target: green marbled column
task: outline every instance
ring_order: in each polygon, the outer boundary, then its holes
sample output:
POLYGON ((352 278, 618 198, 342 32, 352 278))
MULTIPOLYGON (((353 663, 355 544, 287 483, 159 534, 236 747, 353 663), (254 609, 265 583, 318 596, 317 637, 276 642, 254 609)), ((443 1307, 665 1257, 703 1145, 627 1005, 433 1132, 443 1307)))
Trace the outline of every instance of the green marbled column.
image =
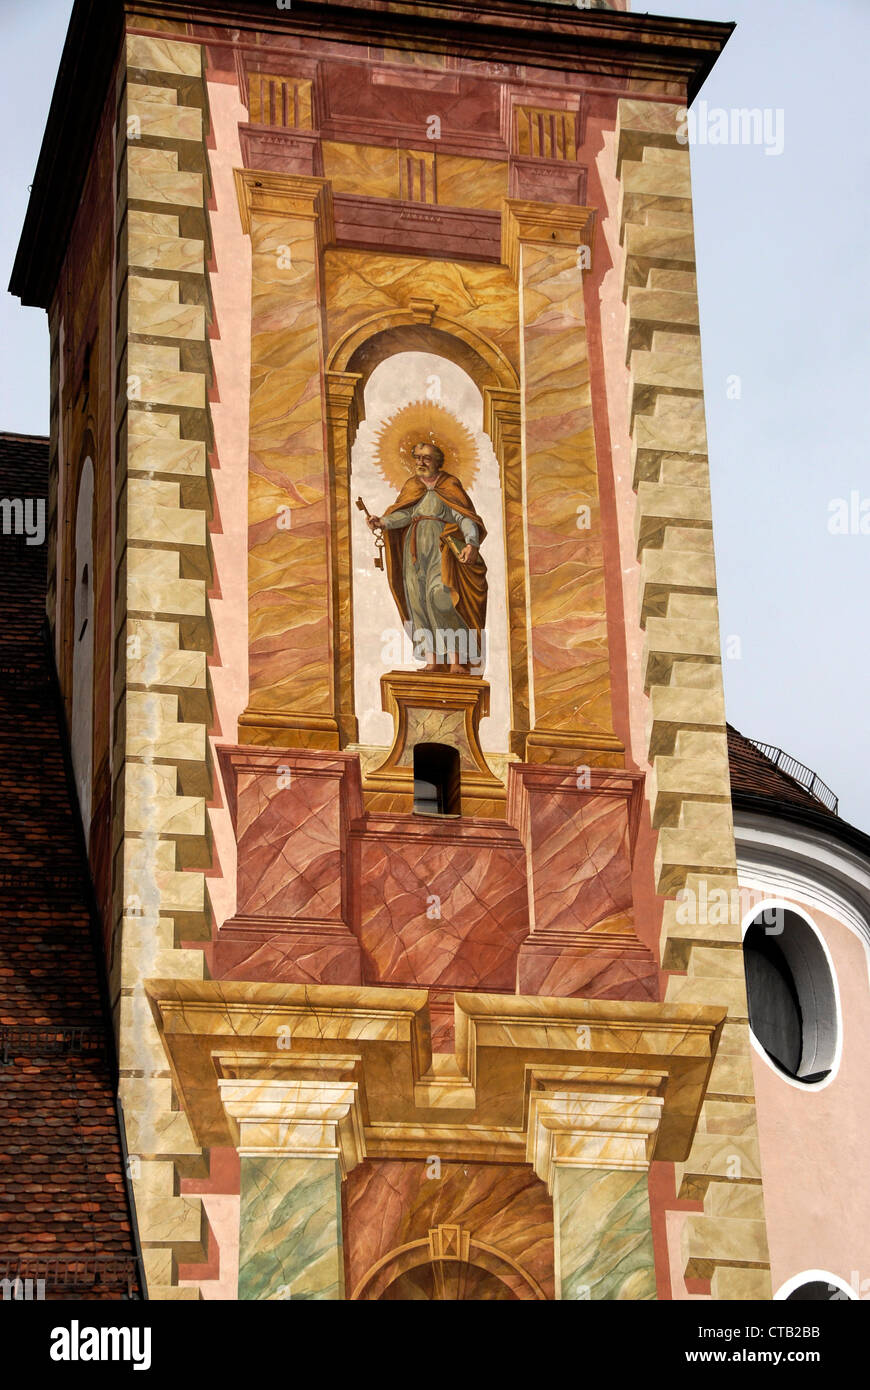
POLYGON ((555 1248, 558 1295, 562 1299, 623 1300, 656 1300, 656 1289, 647 1172, 564 1167, 558 1166, 554 1186, 555 1248))
POLYGON ((241 1189, 239 1299, 342 1300, 344 1296, 341 1214, 341 1182, 337 1163, 331 1158, 318 1159, 244 1155, 241 1160, 241 1189))

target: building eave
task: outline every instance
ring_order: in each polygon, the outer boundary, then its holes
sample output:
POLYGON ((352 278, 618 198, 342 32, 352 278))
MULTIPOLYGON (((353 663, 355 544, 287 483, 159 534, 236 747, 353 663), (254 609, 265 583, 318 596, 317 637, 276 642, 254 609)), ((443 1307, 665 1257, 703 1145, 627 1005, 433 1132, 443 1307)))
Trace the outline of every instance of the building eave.
POLYGON ((867 850, 845 843, 837 836, 830 817, 819 816, 817 824, 811 826, 804 818, 783 812, 783 808, 739 809, 735 806, 734 826, 739 879, 742 885, 800 900, 838 918, 857 932, 870 948, 870 855, 867 850))
POLYGON ((101 4, 99 0, 76 0, 63 50, 25 219, 9 285, 10 293, 19 297, 23 304, 48 309, 55 289, 65 249, 82 192, 87 168, 121 39, 123 8, 119 3, 101 4))
POLYGON ((732 806, 736 814, 744 812, 768 819, 772 822, 779 821, 802 827, 811 832, 826 836, 861 855, 870 863, 870 835, 820 807, 817 812, 811 808, 744 792, 736 793, 732 791, 732 806))
MULTIPOLYGON (((265 0, 219 0, 208 7, 209 26, 225 24, 241 30, 317 35, 328 29, 332 42, 367 43, 386 48, 408 48, 437 53, 459 53, 471 59, 518 63, 545 69, 576 68, 610 77, 628 73, 639 78, 662 77, 685 91, 687 104, 694 100, 735 26, 731 23, 687 20, 617 11, 586 10, 532 0, 492 0, 484 12, 469 0, 293 0, 292 8, 279 11, 265 0)), ((9 288, 24 304, 48 308, 54 293, 123 32, 128 5, 120 0, 76 0, 61 60, 31 194, 9 288)), ((148 32, 148 18, 193 23, 202 14, 193 6, 166 0, 136 0, 135 28, 148 32)))

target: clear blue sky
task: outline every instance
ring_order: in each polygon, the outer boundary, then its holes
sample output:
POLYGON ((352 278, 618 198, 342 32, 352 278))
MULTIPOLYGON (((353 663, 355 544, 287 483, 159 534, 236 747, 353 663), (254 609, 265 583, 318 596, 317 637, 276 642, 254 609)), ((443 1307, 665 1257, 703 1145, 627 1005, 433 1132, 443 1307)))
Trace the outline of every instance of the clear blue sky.
MULTIPOLYGON (((738 22, 738 27, 701 95, 710 108, 754 107, 784 112, 784 150, 774 158, 754 146, 696 145, 692 154, 704 360, 723 638, 739 638, 740 656, 724 660, 729 720, 744 732, 782 747, 815 769, 841 797, 841 815, 870 831, 870 657, 868 653, 870 535, 829 533, 830 503, 838 498, 870 499, 865 402, 870 381, 870 279, 867 272, 870 165, 866 153, 866 72, 870 41, 870 0, 663 0, 652 12, 738 22), (740 399, 728 399, 728 380, 739 377, 740 399)), ((2 121, 5 214, 0 240, 0 268, 7 284, 71 6, 69 0, 0 0, 0 38, 5 58, 2 121)), ((48 386, 47 337, 43 313, 0 296, 0 428, 33 433, 47 432, 48 386)))

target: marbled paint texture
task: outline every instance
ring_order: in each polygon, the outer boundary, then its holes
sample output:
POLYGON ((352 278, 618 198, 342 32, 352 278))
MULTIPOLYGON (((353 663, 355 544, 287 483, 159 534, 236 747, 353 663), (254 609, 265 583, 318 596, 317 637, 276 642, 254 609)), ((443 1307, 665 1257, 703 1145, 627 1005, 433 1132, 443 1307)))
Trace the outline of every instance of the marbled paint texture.
MULTIPOLYGON (((507 268, 501 265, 463 264, 404 255, 381 254, 334 247, 326 252, 324 260, 329 336, 333 344, 357 324, 380 313, 392 313, 398 308, 408 309, 419 295, 426 294, 438 305, 439 315, 456 321, 469 330, 482 335, 496 345, 513 365, 519 359, 515 308, 516 296, 507 268)), ((432 339, 422 331, 418 350, 432 351, 432 339)), ((416 348, 409 333, 405 351, 416 348)), ((378 332, 377 322, 372 322, 372 333, 378 332)))
POLYGON ((340 785, 341 767, 331 777, 326 766, 321 776, 296 772, 252 774, 240 770, 238 781, 238 912, 265 918, 341 921, 342 914, 342 877, 340 785))
POLYGON ((517 951, 528 930, 528 906, 523 848, 520 843, 490 842, 484 832, 468 829, 461 835, 411 837, 398 825, 394 835, 385 828, 360 840, 359 870, 354 873, 360 897, 359 935, 364 954, 366 980, 371 983, 405 983, 488 989, 514 990, 517 951))
POLYGON ((602 998, 648 999, 657 997, 658 965, 650 950, 637 939, 634 923, 629 805, 624 774, 614 774, 615 786, 606 781, 594 790, 579 790, 576 775, 553 767, 545 770, 513 770, 512 814, 519 820, 528 849, 529 892, 532 933, 523 946, 518 964, 517 989, 524 994, 602 998))
POLYGON ((340 1178, 337 1163, 331 1158, 307 1158, 248 1155, 241 1159, 241 1194, 239 1299, 253 1300, 339 1300, 344 1298, 340 1178))
POLYGON ((630 930, 632 901, 627 808, 622 797, 580 796, 573 790, 553 789, 541 794, 532 793, 532 809, 529 819, 534 908, 534 927, 537 932, 599 926, 613 919, 630 930))
POLYGON ((332 713, 332 660, 330 646, 330 574, 328 548, 329 502, 323 425, 321 308, 315 219, 311 216, 262 216, 253 214, 251 230, 253 268, 249 536, 250 706, 260 712, 296 711, 320 715, 332 713))
POLYGON ((557 1168, 554 1191, 555 1235, 555 1255, 560 1299, 622 1300, 645 1301, 656 1299, 656 1287, 647 1173, 634 1171, 562 1167, 557 1168))
POLYGON ((534 719, 538 729, 611 733, 612 727, 600 512, 581 272, 575 245, 523 243, 520 261, 528 553, 530 589, 534 719))
POLYGON ((553 1214, 545 1186, 528 1167, 466 1163, 369 1161, 353 1171, 347 1181, 347 1255, 349 1295, 361 1284, 370 1268, 391 1251, 426 1237, 429 1230, 443 1222, 456 1223, 475 1240, 487 1243, 518 1263, 542 1288, 548 1298, 553 1296, 553 1214))

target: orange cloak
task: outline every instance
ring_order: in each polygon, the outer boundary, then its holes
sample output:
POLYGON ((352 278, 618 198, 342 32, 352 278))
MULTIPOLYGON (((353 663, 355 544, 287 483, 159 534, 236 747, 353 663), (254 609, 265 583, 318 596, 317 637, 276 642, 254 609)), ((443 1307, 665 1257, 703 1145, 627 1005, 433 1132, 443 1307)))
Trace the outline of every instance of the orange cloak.
MULTIPOLYGON (((482 641, 482 631, 485 625, 487 600, 486 566, 478 551, 474 551, 472 559, 464 564, 459 560, 450 543, 451 539, 462 549, 466 543, 460 526, 451 521, 442 526, 440 538, 442 581, 450 592, 454 606, 463 624, 482 641)), ((391 591, 404 622, 410 622, 410 613, 405 591, 403 564, 404 539, 408 527, 384 531, 387 575, 391 591)), ((454 475, 440 472, 434 489, 453 510, 471 519, 479 529, 478 545, 486 537, 486 529, 460 482, 454 475)), ((426 492, 426 485, 414 475, 404 484, 396 501, 383 515, 415 505, 426 492)))

